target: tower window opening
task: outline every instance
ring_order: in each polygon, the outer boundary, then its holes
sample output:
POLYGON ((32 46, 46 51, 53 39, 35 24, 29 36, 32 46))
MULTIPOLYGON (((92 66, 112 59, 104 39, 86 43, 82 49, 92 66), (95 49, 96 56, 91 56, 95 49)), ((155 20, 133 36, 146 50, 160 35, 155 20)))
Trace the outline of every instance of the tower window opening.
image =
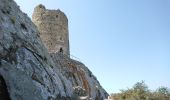
POLYGON ((61 36, 60 39, 61 40, 63 40, 61 36))
POLYGON ((62 53, 63 53, 63 49, 61 47, 59 52, 62 53))
POLYGON ((58 18, 58 15, 56 15, 56 18, 58 18))

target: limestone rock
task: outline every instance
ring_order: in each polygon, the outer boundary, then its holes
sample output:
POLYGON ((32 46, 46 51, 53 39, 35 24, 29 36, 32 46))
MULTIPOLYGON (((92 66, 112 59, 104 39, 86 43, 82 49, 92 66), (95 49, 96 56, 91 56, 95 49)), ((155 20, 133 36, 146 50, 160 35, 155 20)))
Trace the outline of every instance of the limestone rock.
POLYGON ((103 98, 107 98, 107 92, 101 87, 99 83, 89 70, 81 63, 64 56, 57 53, 53 54, 49 54, 47 50, 41 40, 39 34, 39 32, 36 27, 32 22, 30 18, 20 10, 16 3, 12 0, 0 0, 0 90, 0 100, 8 100, 9 98, 12 100, 75 100, 82 99, 82 96, 87 96, 86 100, 90 98, 93 100, 102 100, 103 98), (77 94, 74 87, 78 87, 77 86, 81 87, 78 89, 81 95, 77 94))
POLYGON ((57 67, 59 68, 60 73, 68 79, 66 80, 69 80, 74 88, 74 93, 80 97, 86 97, 90 99, 91 98, 92 100, 96 99, 97 100, 102 100, 106 98, 107 98, 108 94, 107 93, 102 87, 96 78, 88 68, 82 63, 78 61, 71 59, 67 56, 60 53, 52 53, 50 54, 57 67))

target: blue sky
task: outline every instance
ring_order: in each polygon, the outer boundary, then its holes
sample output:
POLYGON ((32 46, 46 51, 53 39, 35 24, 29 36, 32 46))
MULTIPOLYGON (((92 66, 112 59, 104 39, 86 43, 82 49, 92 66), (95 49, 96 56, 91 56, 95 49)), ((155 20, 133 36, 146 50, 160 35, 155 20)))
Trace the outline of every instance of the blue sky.
POLYGON ((160 86, 165 86, 170 87, 170 5, 170 0, 15 0, 20 6, 22 10, 26 13, 31 17, 33 10, 35 6, 41 3, 45 5, 49 9, 61 9, 67 15, 69 22, 70 47, 71 51, 71 55, 78 57, 93 73, 108 93, 119 92, 120 89, 126 89, 127 87, 131 87, 137 82, 144 80, 151 89, 155 89, 160 86))

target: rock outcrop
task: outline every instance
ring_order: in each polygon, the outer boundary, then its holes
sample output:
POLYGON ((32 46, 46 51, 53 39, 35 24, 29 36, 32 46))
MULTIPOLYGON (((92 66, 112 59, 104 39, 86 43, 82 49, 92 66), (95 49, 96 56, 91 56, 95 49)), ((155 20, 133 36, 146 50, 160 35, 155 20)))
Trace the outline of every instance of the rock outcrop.
POLYGON ((87 67, 82 63, 78 61, 71 59, 67 56, 60 53, 55 53, 50 54, 54 62, 58 68, 60 72, 64 76, 70 81, 73 87, 74 91, 75 94, 83 98, 83 97, 92 98, 92 100, 96 99, 97 100, 102 100, 106 97, 108 96, 107 92, 103 89, 97 79, 87 67), (58 65, 59 63, 59 67, 58 65))
POLYGON ((59 53, 51 53, 50 55, 39 37, 39 33, 35 26, 32 22, 30 18, 20 10, 16 3, 12 0, 0 0, 0 100, 77 100, 82 99, 87 100, 91 98, 93 100, 102 100, 108 96, 107 92, 102 88, 97 80, 93 74, 80 62, 70 59, 70 58, 59 53))

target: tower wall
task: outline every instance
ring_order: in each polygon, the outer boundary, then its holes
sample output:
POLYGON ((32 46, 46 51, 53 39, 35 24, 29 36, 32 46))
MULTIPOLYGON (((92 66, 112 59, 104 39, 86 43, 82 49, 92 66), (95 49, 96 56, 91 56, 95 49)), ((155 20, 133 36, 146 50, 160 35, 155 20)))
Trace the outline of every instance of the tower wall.
POLYGON ((62 52, 63 54, 70 55, 69 46, 69 39, 68 24, 68 20, 66 16, 63 12, 58 9, 59 10, 49 10, 44 7, 46 6, 41 5, 37 5, 39 6, 35 7, 33 14, 32 19, 34 23, 37 27, 40 33, 40 37, 44 43, 46 47, 47 48, 49 53, 62 52))

